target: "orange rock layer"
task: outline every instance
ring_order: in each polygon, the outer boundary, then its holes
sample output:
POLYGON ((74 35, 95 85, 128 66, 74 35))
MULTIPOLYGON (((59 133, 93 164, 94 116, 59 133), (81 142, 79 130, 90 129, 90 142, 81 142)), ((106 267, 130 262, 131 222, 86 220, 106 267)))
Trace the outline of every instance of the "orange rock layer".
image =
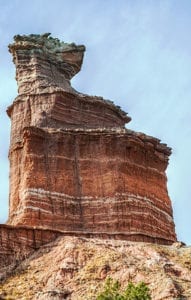
MULTIPOLYGON (((146 135, 125 129, 125 124, 131 120, 120 108, 115 106, 112 102, 98 97, 89 96, 78 93, 71 88, 69 80, 74 74, 69 72, 76 63, 71 53, 81 51, 86 48, 67 48, 67 52, 62 44, 56 44, 60 51, 58 56, 49 37, 43 36, 16 37, 15 44, 9 46, 17 66, 17 78, 20 88, 19 94, 13 104, 8 110, 12 125, 11 132, 11 142, 9 154, 10 164, 10 207, 8 224, 15 226, 29 226, 37 228, 45 228, 85 235, 94 235, 141 241, 147 241, 168 244, 173 243, 176 239, 171 205, 166 186, 167 180, 165 172, 171 150, 157 139, 146 135), (52 74, 47 59, 42 59, 43 55, 54 65, 52 74), (46 46, 41 47, 41 39, 46 46), (44 80, 48 87, 44 90, 44 80), (65 62, 67 57, 67 71, 65 62), (57 85, 55 78, 59 78, 57 85), (59 64, 62 57, 63 63, 59 64), (39 43, 35 44, 35 38, 39 43), (62 85, 62 81, 68 83, 62 85), (64 55, 59 54, 63 51, 64 55)), ((78 59, 79 66, 75 69, 79 72, 80 64, 78 59)))
POLYGON ((11 159, 11 165, 21 165, 19 173, 24 175, 18 180, 19 174, 14 171, 11 177, 12 191, 10 204, 10 224, 36 226, 54 228, 61 230, 77 230, 89 232, 98 232, 148 235, 152 241, 156 238, 174 241, 175 237, 173 230, 172 210, 166 188, 166 177, 164 173, 167 155, 157 142, 153 143, 145 135, 136 135, 132 132, 124 131, 119 132, 106 130, 76 131, 69 130, 62 132, 57 130, 49 132, 35 127, 29 127, 24 129, 23 143, 12 152, 11 159))

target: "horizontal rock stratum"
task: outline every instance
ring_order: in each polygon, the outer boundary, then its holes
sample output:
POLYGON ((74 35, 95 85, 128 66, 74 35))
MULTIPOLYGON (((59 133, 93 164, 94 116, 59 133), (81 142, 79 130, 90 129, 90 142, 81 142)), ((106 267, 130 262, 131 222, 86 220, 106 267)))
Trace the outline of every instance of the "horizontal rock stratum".
POLYGON ((47 34, 43 35, 16 36, 9 48, 16 66, 16 77, 18 84, 18 95, 7 111, 11 121, 11 140, 9 153, 10 165, 10 203, 8 224, 15 226, 26 226, 45 229, 93 235, 104 236, 135 241, 143 241, 170 244, 176 240, 171 203, 167 190, 167 179, 165 174, 171 149, 157 139, 141 133, 131 131, 125 128, 125 124, 132 119, 112 102, 99 97, 85 95, 77 92, 71 87, 70 80, 81 68, 85 47, 61 42, 47 34))

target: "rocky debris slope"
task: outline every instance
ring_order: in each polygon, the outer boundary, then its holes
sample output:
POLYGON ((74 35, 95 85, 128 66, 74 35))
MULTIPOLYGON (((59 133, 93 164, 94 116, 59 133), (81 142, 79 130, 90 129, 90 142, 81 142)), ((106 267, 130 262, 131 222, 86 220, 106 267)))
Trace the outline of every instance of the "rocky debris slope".
POLYGON ((88 96, 77 92, 71 87, 70 80, 81 68, 85 47, 61 42, 47 34, 42 35, 15 36, 14 43, 9 46, 16 68, 16 77, 18 84, 18 95, 13 103, 8 109, 8 114, 11 119, 11 140, 9 153, 10 165, 10 203, 8 224, 15 226, 19 225, 32 226, 67 231, 79 231, 93 234, 102 233, 111 234, 117 238, 141 241, 169 244, 173 243, 176 239, 171 202, 168 195, 167 186, 166 170, 171 149, 157 139, 143 134, 134 132, 126 129, 124 124, 130 121, 130 117, 118 107, 111 102, 100 97, 88 96))
POLYGON ((9 274, 11 274, 12 271, 19 262, 30 255, 41 246, 50 242, 54 240, 61 235, 61 232, 52 230, 44 229, 37 229, 25 226, 16 226, 14 227, 9 225, 1 224, 0 227, 0 280, 4 278, 9 274))
POLYGON ((22 262, 11 277, 7 278, 0 286, 0 295, 1 299, 39 300, 50 299, 93 300, 103 287, 105 280, 108 276, 120 281, 121 285, 125 287, 130 280, 135 283, 143 281, 149 286, 153 300, 191 299, 191 247, 184 247, 180 243, 176 243, 171 246, 164 246, 145 243, 113 240, 91 239, 71 237, 59 237, 55 241, 40 248, 37 252, 27 259, 22 262))

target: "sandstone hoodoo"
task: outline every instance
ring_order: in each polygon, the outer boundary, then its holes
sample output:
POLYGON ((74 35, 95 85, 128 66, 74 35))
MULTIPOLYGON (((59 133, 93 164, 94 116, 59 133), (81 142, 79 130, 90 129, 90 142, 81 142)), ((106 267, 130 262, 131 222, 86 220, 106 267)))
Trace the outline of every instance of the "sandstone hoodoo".
POLYGON ((135 241, 143 241, 170 244, 176 240, 171 203, 167 190, 167 179, 165 174, 171 149, 157 139, 144 134, 131 131, 125 128, 125 124, 131 120, 129 116, 111 102, 100 97, 90 96, 78 92, 71 87, 70 80, 81 68, 85 47, 61 42, 47 34, 42 35, 16 36, 13 44, 9 46, 16 68, 16 77, 18 84, 18 95, 13 103, 8 109, 8 114, 11 119, 11 139, 9 155, 10 163, 10 204, 8 224, 58 230, 63 232, 91 236, 110 237, 135 241))

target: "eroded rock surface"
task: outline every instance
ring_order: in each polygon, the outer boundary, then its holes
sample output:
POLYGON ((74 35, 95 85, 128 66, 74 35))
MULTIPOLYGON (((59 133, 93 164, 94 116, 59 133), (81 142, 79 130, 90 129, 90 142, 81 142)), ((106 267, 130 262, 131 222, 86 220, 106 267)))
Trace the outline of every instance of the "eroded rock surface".
POLYGON ((54 230, 40 229, 24 226, 18 226, 2 225, 1 223, 0 228, 0 281, 7 277, 6 276, 10 275, 12 271, 19 263, 21 261, 32 254, 35 250, 39 249, 42 245, 46 244, 54 240, 63 233, 54 230))
POLYGON ((72 91, 71 85, 69 80, 77 73, 80 71, 85 49, 83 45, 68 44, 60 41, 56 38, 52 38, 49 33, 41 35, 32 34, 30 35, 18 35, 14 37, 14 44, 9 45, 9 49, 13 56, 13 60, 16 65, 16 77, 18 85, 18 90, 19 94, 37 94, 51 91, 59 91, 61 90, 72 91))
POLYGON ((135 283, 143 281, 148 285, 153 300, 191 299, 191 247, 177 247, 176 243, 171 246, 163 246, 144 243, 110 240, 69 237, 59 237, 55 242, 45 245, 29 258, 23 261, 21 265, 15 270, 15 274, 0 285, 0 296, 5 295, 2 299, 39 300, 52 299, 89 300, 94 300, 102 289, 107 276, 119 281, 125 288, 130 280, 135 283))
POLYGON ((33 226, 64 231, 82 232, 92 234, 109 234, 115 238, 170 244, 176 240, 171 204, 168 194, 166 184, 167 180, 165 172, 171 150, 157 139, 143 134, 134 132, 126 129, 124 124, 130 121, 130 117, 118 107, 111 102, 100 97, 88 96, 77 92, 70 86, 70 79, 80 70, 85 47, 72 44, 66 44, 46 34, 42 35, 16 36, 13 44, 9 46, 16 66, 16 76, 18 84, 18 96, 8 110, 12 125, 11 130, 11 141, 9 154, 10 162, 10 207, 8 224, 33 226))

